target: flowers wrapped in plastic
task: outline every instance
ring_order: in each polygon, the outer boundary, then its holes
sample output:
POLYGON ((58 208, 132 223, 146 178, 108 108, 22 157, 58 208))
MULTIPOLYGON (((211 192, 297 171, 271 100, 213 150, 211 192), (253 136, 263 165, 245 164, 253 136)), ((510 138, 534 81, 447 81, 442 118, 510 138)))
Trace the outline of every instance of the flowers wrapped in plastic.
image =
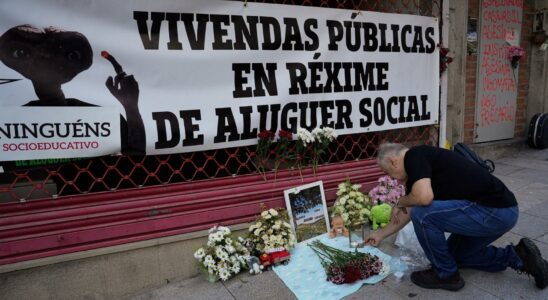
POLYGON ((518 46, 512 46, 508 48, 507 58, 510 59, 512 68, 515 69, 517 68, 519 61, 525 54, 525 50, 522 48, 518 46))
POLYGON ((249 227, 249 232, 248 237, 254 245, 255 249, 261 253, 265 252, 268 250, 282 247, 288 250, 295 245, 296 239, 292 231, 291 225, 289 223, 289 218, 286 210, 282 209, 277 210, 272 208, 268 209, 264 205, 260 216, 256 220, 256 222, 249 227))
POLYGON ((318 256, 325 271, 327 276, 327 280, 335 284, 353 283, 358 280, 366 279, 372 276, 389 272, 388 266, 383 264, 378 256, 367 253, 357 252, 347 252, 324 244, 317 239, 308 245, 318 256))
POLYGON ((357 184, 353 184, 350 180, 346 180, 346 181, 338 185, 337 198, 333 207, 332 213, 332 217, 337 216, 341 216, 344 222, 347 227, 354 224, 363 224, 368 220, 370 213, 370 207, 371 205, 369 197, 360 191, 361 185, 357 184))
POLYGON ((406 192, 405 186, 399 183, 398 180, 392 178, 388 176, 383 176, 378 179, 378 185, 371 189, 368 195, 375 203, 379 204, 386 203, 392 206, 394 206, 400 197, 404 196, 406 192))
POLYGON ((246 258, 249 254, 248 250, 237 240, 232 237, 230 229, 226 227, 220 226, 218 227, 214 227, 209 230, 208 241, 206 245, 200 248, 194 253, 194 257, 198 260, 198 265, 204 274, 204 275, 209 274, 218 276, 221 280, 225 281, 234 275, 238 274, 242 268, 247 268, 246 258))

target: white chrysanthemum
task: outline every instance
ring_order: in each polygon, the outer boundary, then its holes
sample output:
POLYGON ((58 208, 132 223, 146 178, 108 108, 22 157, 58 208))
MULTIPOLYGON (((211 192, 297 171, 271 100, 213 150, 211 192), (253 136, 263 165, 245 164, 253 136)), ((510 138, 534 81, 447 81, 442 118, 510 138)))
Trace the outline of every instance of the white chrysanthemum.
POLYGON ((203 248, 199 248, 194 254, 194 257, 199 260, 200 260, 205 256, 205 252, 203 248))
POLYGON ((320 128, 314 128, 312 131, 312 135, 317 139, 322 138, 323 134, 323 130, 320 128))
POLYGON ((218 231, 217 230, 217 226, 212 226, 214 227, 210 228, 208 232, 211 233, 218 231))
POLYGON ((307 130, 303 128, 298 128, 297 131, 297 137, 303 144, 305 146, 314 142, 315 140, 313 134, 311 133, 307 130))
POLYGON ((219 269, 219 276, 221 280, 225 281, 229 279, 230 277, 230 272, 226 269, 222 268, 224 269, 219 269))
POLYGON ((258 228, 260 229, 256 229, 254 232, 254 235, 259 236, 261 233, 263 229, 262 228, 258 228))
POLYGON ((216 247, 215 253, 218 258, 223 261, 227 261, 229 259, 229 255, 221 248, 219 246, 217 249, 216 247))
POLYGON ((278 216, 278 212, 276 210, 271 208, 270 210, 269 208, 269 213, 273 216, 278 216))
POLYGON ((235 266, 234 264, 231 268, 231 272, 234 274, 238 274, 240 271, 241 270, 239 265, 237 263, 235 266))

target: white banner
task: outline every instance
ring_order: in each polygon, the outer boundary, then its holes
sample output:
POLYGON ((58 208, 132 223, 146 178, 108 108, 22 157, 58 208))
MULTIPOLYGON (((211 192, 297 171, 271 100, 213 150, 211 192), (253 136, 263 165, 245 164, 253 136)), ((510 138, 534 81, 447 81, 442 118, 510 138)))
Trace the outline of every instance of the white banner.
POLYGON ((77 108, 57 107, 31 107, 23 109, 11 107, 4 107, 0 112, 0 118, 2 125, 0 129, 1 140, 0 145, 3 160, 26 160, 30 158, 51 158, 84 157, 113 154, 120 150, 120 128, 119 113, 116 109, 95 107, 91 108, 85 108, 83 112, 77 108))
MULTIPOLYGON (((13 106, 22 117, 29 106, 72 106, 66 112, 72 122, 82 109, 95 114, 89 105, 103 107, 118 106, 123 118, 109 121, 121 123, 121 144, 124 152, 154 154, 177 153, 249 145, 257 143, 257 133, 266 129, 273 131, 283 129, 296 133, 298 127, 311 129, 325 126, 335 128, 339 135, 426 125, 438 123, 439 97, 439 78, 438 23, 436 18, 419 16, 309 7, 302 6, 216 1, 137 0, 133 1, 2 0, 0 8, 0 109, 13 106)), ((2 153, 2 160, 38 158, 22 153, 16 158, 2 153)), ((44 111, 41 116, 53 123, 59 115, 44 111)), ((5 143, 6 137, 0 132, 0 142, 5 143)), ((0 128, 7 129, 6 124, 1 119, 0 128)))

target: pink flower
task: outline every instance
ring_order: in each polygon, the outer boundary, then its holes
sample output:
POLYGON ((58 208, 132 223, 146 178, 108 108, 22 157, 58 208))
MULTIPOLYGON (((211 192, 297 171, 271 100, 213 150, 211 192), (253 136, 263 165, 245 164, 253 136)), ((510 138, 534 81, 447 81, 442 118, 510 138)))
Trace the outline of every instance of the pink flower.
POLYGON ((393 179, 388 176, 384 176, 380 178, 379 177, 377 186, 370 190, 369 195, 374 202, 385 203, 392 205, 396 203, 401 196, 405 195, 405 187, 399 183, 396 179, 393 179))
POLYGON ((522 48, 518 46, 512 46, 508 48, 508 50, 507 57, 510 59, 519 59, 525 55, 525 50, 522 48))

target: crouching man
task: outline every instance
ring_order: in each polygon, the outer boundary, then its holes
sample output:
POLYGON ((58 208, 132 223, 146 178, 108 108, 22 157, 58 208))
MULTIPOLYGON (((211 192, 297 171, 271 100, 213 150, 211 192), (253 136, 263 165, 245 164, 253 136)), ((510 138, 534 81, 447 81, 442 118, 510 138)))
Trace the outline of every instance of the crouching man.
POLYGON ((431 264, 431 269, 413 272, 410 279, 413 283, 424 288, 456 291, 464 287, 465 283, 459 272, 459 268, 472 268, 490 272, 503 271, 508 267, 533 276, 538 288, 543 289, 548 285, 548 262, 543 259, 537 246, 528 238, 522 238, 518 244, 504 247, 496 247, 490 244, 507 232, 516 224, 519 212, 514 194, 498 179, 480 166, 449 150, 428 146, 417 146, 410 149, 400 144, 387 143, 380 146, 377 159, 379 166, 390 176, 406 183, 407 195, 400 198, 393 210, 390 224, 384 228, 371 234, 367 241, 368 245, 377 246, 385 238, 398 231, 411 221, 420 244, 431 264), (450 233, 449 239, 445 239, 445 232, 450 233))

